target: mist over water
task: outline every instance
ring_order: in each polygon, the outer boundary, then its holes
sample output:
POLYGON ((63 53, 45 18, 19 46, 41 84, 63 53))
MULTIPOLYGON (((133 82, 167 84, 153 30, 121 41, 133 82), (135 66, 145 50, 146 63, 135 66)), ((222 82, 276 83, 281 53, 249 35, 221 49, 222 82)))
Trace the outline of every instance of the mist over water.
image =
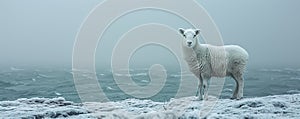
MULTIPOLYGON (((77 1, 69 0, 63 1, 57 0, 45 1, 31 0, 23 1, 11 0, 7 1, 0 1, 0 13, 2 16, 0 22, 1 30, 0 41, 0 48, 1 60, 0 65, 5 65, 9 64, 10 66, 27 64, 32 65, 71 65, 74 41, 81 24, 91 11, 97 4, 102 2, 102 0, 82 1, 77 1)), ((244 1, 228 0, 224 1, 208 0, 210 1, 201 0, 197 0, 207 11, 215 22, 221 33, 225 44, 235 44, 240 45, 246 49, 250 55, 249 67, 280 67, 291 67, 295 68, 299 67, 300 56, 298 55, 300 40, 300 36, 298 32, 300 25, 300 15, 296 14, 299 9, 300 1, 290 0, 285 1, 277 0, 271 0, 259 1, 261 0, 244 1)), ((100 42, 96 61, 101 62, 101 66, 108 68, 106 59, 110 56, 110 52, 106 51, 108 46, 113 44, 117 39, 119 33, 128 30, 128 26, 140 23, 160 21, 178 27, 186 28, 191 27, 183 21, 173 15, 166 13, 157 11, 145 10, 126 16, 113 26, 107 35, 107 41, 100 42)), ((160 52, 161 50, 152 48, 152 52, 160 52)), ((163 61, 168 61, 173 57, 166 57, 163 61)), ((155 57, 155 54, 149 54, 148 57, 155 57)), ((170 42, 177 42, 169 38, 170 42)))

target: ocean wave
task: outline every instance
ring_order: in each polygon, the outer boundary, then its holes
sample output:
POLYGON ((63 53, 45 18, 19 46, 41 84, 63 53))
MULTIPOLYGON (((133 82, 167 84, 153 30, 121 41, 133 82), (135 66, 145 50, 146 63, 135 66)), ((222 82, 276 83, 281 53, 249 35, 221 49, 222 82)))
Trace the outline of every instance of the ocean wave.
POLYGON ((139 82, 145 83, 149 83, 151 81, 147 80, 142 80, 139 82))
POLYGON ((186 73, 180 74, 181 73, 177 74, 171 74, 168 76, 176 78, 183 77, 190 77, 195 75, 191 73, 186 73))
POLYGON ((43 74, 38 73, 37 78, 54 78, 54 76, 51 76, 43 74))
POLYGON ((1 81, 0 79, 0 86, 4 87, 8 87, 13 86, 18 84, 16 84, 11 82, 5 81, 1 81))
POLYGON ((115 90, 115 89, 109 86, 105 87, 109 90, 115 90))
POLYGON ((294 80, 300 80, 300 77, 292 77, 289 79, 294 80))
POLYGON ((277 68, 272 69, 268 69, 262 68, 264 69, 260 69, 259 71, 266 72, 295 72, 300 71, 300 69, 286 68, 279 69, 277 68))
POLYGON ((126 73, 116 73, 113 75, 118 76, 123 76, 127 77, 136 76, 146 76, 149 74, 147 73, 128 73, 130 74, 126 73))
POLYGON ((62 96, 62 94, 58 92, 55 91, 55 93, 54 91, 55 95, 60 96, 62 96))
MULTIPOLYGON (((138 73, 134 72, 130 73, 125 72, 127 73, 113 73, 115 74, 109 73, 97 73, 97 76, 100 77, 112 77, 114 74, 114 76, 123 77, 137 77, 137 76, 141 77, 145 77, 149 75, 148 72, 144 72, 138 73)), ((184 74, 177 73, 179 74, 175 73, 171 73, 166 75, 170 76, 168 77, 175 78, 186 77, 190 77, 195 76, 191 73, 182 73, 184 74)), ((82 74, 80 75, 84 76, 86 76, 88 75, 82 74)))
POLYGON ((130 77, 132 75, 128 74, 115 73, 114 75, 117 76, 123 76, 130 77))
POLYGON ((10 70, 13 71, 23 71, 25 69, 22 69, 14 67, 10 67, 10 70))
POLYGON ((263 69, 257 70, 263 73, 271 73, 277 75, 293 76, 297 76, 300 75, 299 71, 296 70, 298 69, 287 68, 284 68, 280 69, 263 69))
POLYGON ((227 92, 232 92, 234 91, 230 88, 226 88, 222 91, 227 92))
POLYGON ((282 72, 284 70, 280 69, 261 69, 258 71, 269 72, 282 72))
MULTIPOLYGON (((3 118, 70 118, 74 119, 87 118, 109 118, 151 118, 190 118, 199 119, 200 110, 202 109, 203 101, 196 100, 196 97, 185 97, 177 99, 172 99, 168 102, 155 102, 150 100, 128 99, 116 102, 96 102, 76 103, 68 101, 61 97, 52 99, 44 98, 34 98, 28 99, 24 98, 13 101, 0 101, 0 117, 3 118)), ((288 118, 296 118, 300 117, 300 94, 293 94, 289 95, 279 95, 262 97, 252 98, 245 98, 241 100, 219 99, 218 102, 208 115, 206 118, 211 119, 217 118, 221 119, 230 117, 231 119, 248 118, 271 118, 275 119, 288 118)))
POLYGON ((296 94, 300 93, 300 90, 290 90, 286 92, 289 94, 296 94))
POLYGON ((105 76, 105 74, 103 73, 101 73, 96 75, 100 76, 105 76))

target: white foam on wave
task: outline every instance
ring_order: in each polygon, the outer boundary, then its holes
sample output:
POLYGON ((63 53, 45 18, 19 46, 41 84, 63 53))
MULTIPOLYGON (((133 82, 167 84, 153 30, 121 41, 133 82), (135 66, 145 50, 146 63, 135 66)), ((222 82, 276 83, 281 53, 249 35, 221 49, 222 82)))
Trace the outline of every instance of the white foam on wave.
POLYGON ((289 79, 294 80, 300 80, 300 77, 292 77, 289 79))
POLYGON ((300 70, 300 69, 289 68, 287 67, 288 68, 276 69, 278 68, 270 69, 266 69, 264 68, 259 70, 259 71, 266 72, 299 72, 300 70))
POLYGON ((107 89, 110 90, 115 90, 115 89, 109 86, 107 86, 107 89))
POLYGON ((282 72, 284 70, 278 69, 261 69, 258 71, 269 72, 282 72))
POLYGON ((226 88, 222 91, 227 92, 233 92, 233 90, 229 88, 226 88))
POLYGON ((141 82, 145 83, 149 83, 149 80, 141 80, 141 82))
POLYGON ((116 76, 123 77, 123 76, 130 77, 132 75, 128 74, 115 73, 114 75, 116 76))
POLYGON ((10 67, 10 70, 13 71, 21 71, 25 69, 22 69, 14 67, 10 67))
POLYGON ((296 94, 300 93, 300 90, 290 90, 288 91, 287 92, 287 93, 292 94, 296 94))
POLYGON ((149 74, 147 73, 137 73, 135 74, 131 75, 133 76, 147 76, 149 74))
POLYGON ((55 95, 59 96, 63 95, 60 93, 55 91, 55 93, 54 91, 55 95))
POLYGON ((37 77, 40 78, 55 78, 53 76, 49 76, 44 74, 40 74, 40 72, 37 77))
POLYGON ((137 73, 133 74, 123 73, 116 73, 113 75, 121 77, 125 77, 138 76, 146 76, 149 74, 145 73, 137 73))
POLYGON ((185 73, 179 74, 181 73, 177 74, 171 74, 170 76, 175 78, 184 77, 193 77, 195 75, 191 73, 185 73))

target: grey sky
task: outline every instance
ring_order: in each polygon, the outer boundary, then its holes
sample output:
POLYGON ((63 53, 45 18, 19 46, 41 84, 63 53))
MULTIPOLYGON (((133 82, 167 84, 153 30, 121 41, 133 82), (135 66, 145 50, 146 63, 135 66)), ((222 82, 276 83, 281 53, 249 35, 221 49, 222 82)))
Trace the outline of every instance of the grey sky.
MULTIPOLYGON (((77 31, 87 15, 101 0, 25 0, 0 0, 0 55, 1 57, 0 64, 7 64, 14 65, 26 63, 27 64, 66 64, 70 65, 72 60, 72 50, 77 31)), ((253 0, 249 1, 243 0, 197 0, 208 12, 217 25, 222 35, 225 44, 238 44, 245 48, 250 53, 250 67, 258 66, 265 67, 275 66, 278 67, 300 67, 300 62, 299 49, 300 39, 299 29, 300 27, 300 14, 297 12, 300 11, 300 1, 294 0, 253 0)), ((174 16, 152 11, 144 11, 144 13, 136 13, 131 17, 144 16, 141 23, 147 22, 147 18, 152 18, 165 22, 174 17, 174 16)), ((112 26, 112 30, 118 34, 118 31, 127 30, 123 27, 128 27, 132 24, 136 24, 140 22, 134 18, 126 17, 114 26, 112 26), (125 22, 128 26, 123 26, 125 22), (123 28, 119 29, 121 24, 123 28)), ((155 53, 163 51, 163 49, 152 47, 148 47, 148 49, 142 50, 136 54, 137 59, 140 59, 138 55, 145 57, 143 51, 147 52, 147 57, 155 56, 155 53)), ((97 50, 97 59, 99 63, 107 64, 108 54, 101 55, 102 49, 97 50)), ((187 25, 179 20, 175 20, 169 23, 179 27, 187 27, 187 25)), ((164 58, 167 62, 169 58, 174 58, 166 52, 164 58)), ((114 35, 109 32, 106 37, 110 38, 114 35)), ((105 42, 112 46, 114 42, 104 41, 105 42)))

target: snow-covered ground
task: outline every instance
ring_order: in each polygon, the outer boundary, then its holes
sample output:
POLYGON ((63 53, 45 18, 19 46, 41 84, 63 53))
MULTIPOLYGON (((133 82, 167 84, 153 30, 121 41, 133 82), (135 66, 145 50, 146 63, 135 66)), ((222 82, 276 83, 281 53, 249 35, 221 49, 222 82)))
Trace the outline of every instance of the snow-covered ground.
MULTIPOLYGON (((82 104, 75 103, 67 101, 63 98, 55 98, 51 99, 43 98, 19 99, 15 101, 0 101, 0 118, 6 119, 15 118, 27 118, 31 119, 48 118, 69 118, 73 119, 96 118, 136 118, 140 119, 165 118, 195 119, 199 118, 200 111, 202 108, 202 101, 195 100, 195 97, 185 97, 178 99, 173 99, 168 102, 154 102, 150 100, 128 99, 123 101, 100 103, 91 102, 82 104)), ((257 119, 255 118, 264 119, 270 119, 268 118, 277 119, 289 118, 300 119, 300 94, 294 94, 292 95, 280 95, 252 98, 247 98, 240 100, 220 99, 210 113, 205 117, 209 119, 257 119)))

